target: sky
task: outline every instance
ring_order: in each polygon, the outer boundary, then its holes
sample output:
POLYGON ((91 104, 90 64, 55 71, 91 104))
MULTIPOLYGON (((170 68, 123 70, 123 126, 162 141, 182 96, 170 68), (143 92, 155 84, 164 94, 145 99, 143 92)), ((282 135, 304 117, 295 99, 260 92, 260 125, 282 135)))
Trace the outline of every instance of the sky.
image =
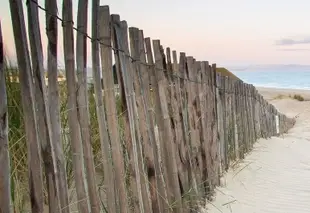
MULTIPOLYGON (((119 14, 122 20, 127 20, 128 26, 137 27, 143 30, 145 36, 154 39, 160 39, 163 46, 168 47, 179 52, 184 52, 189 56, 193 56, 198 60, 206 60, 212 63, 216 63, 220 66, 248 65, 259 64, 299 64, 310 65, 310 30, 309 25, 310 15, 309 11, 310 5, 310 0, 233 0, 151 0, 101 0, 101 5, 109 5, 111 14, 119 14)), ((0 14, 6 51, 12 61, 16 58, 11 21, 10 10, 8 0, 0 0, 0 14)), ((40 10, 41 33, 44 50, 46 49, 45 20, 45 13, 40 10)), ((59 35, 59 66, 63 66, 62 40, 61 29, 59 35)), ((73 0, 74 10, 74 19, 76 19, 78 0, 73 0)), ((59 16, 61 16, 61 0, 58 0, 59 16)), ((91 62, 90 46, 88 48, 88 61, 91 62)), ((39 0, 39 4, 44 5, 44 0, 39 0)), ((90 14, 91 6, 91 0, 88 8, 90 14)), ((22 0, 22 1, 26 9, 26 1, 22 0)), ((89 23, 92 18, 89 14, 89 23)), ((90 26, 87 31, 91 32, 90 26)))

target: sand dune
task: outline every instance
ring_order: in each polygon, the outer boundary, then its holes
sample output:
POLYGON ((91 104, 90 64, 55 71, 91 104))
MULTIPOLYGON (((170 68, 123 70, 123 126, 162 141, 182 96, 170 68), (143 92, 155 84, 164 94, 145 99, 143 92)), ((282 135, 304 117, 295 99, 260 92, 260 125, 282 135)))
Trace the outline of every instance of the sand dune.
POLYGON ((213 202, 207 204, 206 209, 201 212, 217 213, 305 213, 310 211, 310 156, 309 152, 310 148, 310 102, 307 101, 301 102, 291 99, 271 100, 276 96, 280 94, 293 94, 295 92, 304 96, 310 97, 310 91, 303 91, 289 90, 260 88, 259 91, 282 112, 288 115, 297 117, 295 127, 286 134, 280 137, 274 137, 268 140, 261 139, 255 144, 254 148, 238 166, 230 169, 224 178, 224 182, 223 186, 216 189, 216 194, 213 202))

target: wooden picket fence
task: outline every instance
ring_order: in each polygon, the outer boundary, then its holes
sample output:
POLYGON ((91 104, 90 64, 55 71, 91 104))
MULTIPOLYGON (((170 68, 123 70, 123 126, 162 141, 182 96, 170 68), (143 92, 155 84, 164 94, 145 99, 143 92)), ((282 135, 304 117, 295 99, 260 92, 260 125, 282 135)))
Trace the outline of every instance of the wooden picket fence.
MULTIPOLYGON (((177 52, 162 46, 159 40, 144 38, 143 31, 134 27, 128 28, 126 21, 121 21, 120 15, 111 15, 108 6, 99 6, 99 0, 92 0, 92 36, 86 35, 87 23, 87 1, 79 0, 77 19, 77 38, 74 40, 72 5, 72 0, 64 0, 62 22, 68 105, 69 139, 73 154, 72 159, 78 211, 82 213, 117 212, 153 213, 170 212, 194 212, 210 198, 222 175, 234 161, 244 158, 245 154, 251 150, 255 141, 284 133, 294 125, 294 119, 287 118, 264 100, 254 87, 243 82, 217 73, 215 64, 210 64, 206 61, 198 61, 182 52, 178 56, 177 52), (103 201, 98 194, 92 148, 86 75, 86 37, 92 37, 92 62, 95 97, 104 171, 105 197, 103 201), (118 117, 112 69, 112 60, 113 56, 116 64, 123 115, 118 117), (104 96, 101 87, 101 73, 103 77, 104 96), (76 54, 74 50, 74 41, 76 42, 76 54)), ((28 152, 29 187, 32 213, 42 213, 44 209, 43 188, 43 175, 46 179, 49 212, 72 212, 72 206, 69 202, 64 153, 62 146, 57 75, 57 0, 46 0, 45 4, 48 42, 48 87, 45 86, 41 35, 39 25, 37 0, 31 0, 27 3, 31 57, 28 49, 25 23, 21 0, 9 0, 10 4, 18 64, 28 152)), ((0 192, 0 212, 11 212, 9 182, 9 166, 0 171, 0 192)), ((0 139, 0 165, 9 165, 7 145, 7 122, 0 122, 0 139)), ((0 121, 6 116, 5 93, 0 93, 0 121)), ((2 69, 0 75, 0 91, 5 90, 2 69)))

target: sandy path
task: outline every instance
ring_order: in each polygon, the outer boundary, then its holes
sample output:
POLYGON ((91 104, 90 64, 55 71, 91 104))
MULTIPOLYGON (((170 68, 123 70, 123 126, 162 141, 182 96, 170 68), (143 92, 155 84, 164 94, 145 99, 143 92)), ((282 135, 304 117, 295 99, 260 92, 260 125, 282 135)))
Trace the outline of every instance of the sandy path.
POLYGON ((224 178, 224 186, 217 188, 215 198, 212 203, 207 204, 205 212, 214 213, 305 213, 310 211, 310 102, 300 102, 293 100, 275 100, 271 102, 281 111, 290 116, 298 115, 295 127, 285 135, 279 138, 275 137, 268 140, 261 139, 255 145, 253 150, 237 168, 232 168, 224 178))

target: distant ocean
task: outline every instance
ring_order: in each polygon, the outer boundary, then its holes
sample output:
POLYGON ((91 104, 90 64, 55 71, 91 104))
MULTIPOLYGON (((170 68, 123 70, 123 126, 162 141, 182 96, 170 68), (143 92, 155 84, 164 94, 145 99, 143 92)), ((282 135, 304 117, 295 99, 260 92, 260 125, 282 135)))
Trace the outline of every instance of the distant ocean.
POLYGON ((229 70, 245 82, 253 85, 259 87, 280 88, 297 89, 310 90, 310 66, 301 66, 297 65, 293 66, 285 65, 287 66, 276 66, 266 67, 260 66, 241 69, 237 69, 231 68, 229 70))

